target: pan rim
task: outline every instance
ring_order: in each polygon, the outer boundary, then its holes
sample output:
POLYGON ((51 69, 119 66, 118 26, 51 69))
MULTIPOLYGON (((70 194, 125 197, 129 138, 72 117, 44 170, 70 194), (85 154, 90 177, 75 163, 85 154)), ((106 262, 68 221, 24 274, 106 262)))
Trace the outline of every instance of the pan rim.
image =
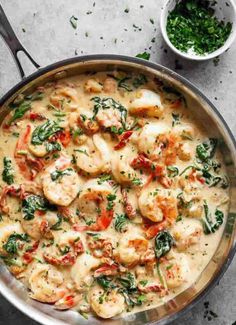
MULTIPOLYGON (((171 77, 182 83, 206 102, 210 108, 220 121, 229 137, 229 139, 233 145, 234 154, 236 155, 236 140, 231 130, 225 120, 216 107, 200 89, 187 79, 170 69, 160 64, 148 61, 134 57, 125 55, 109 54, 93 54, 69 58, 53 63, 41 68, 23 79, 14 86, 5 94, 0 99, 0 107, 13 95, 21 88, 37 78, 55 69, 75 63, 98 61, 99 60, 104 61, 108 60, 121 61, 128 63, 132 63, 147 67, 156 70, 161 71, 171 77)), ((178 311, 166 316, 160 320, 149 323, 150 324, 154 324, 165 325, 175 320, 188 312, 212 290, 223 276, 231 263, 236 252, 236 241, 233 241, 225 262, 218 271, 214 278, 211 279, 206 287, 188 304, 178 311)), ((53 320, 51 316, 38 310, 34 307, 27 304, 23 304, 19 299, 12 299, 13 294, 10 289, 6 291, 3 285, 0 282, 0 293, 13 305, 23 313, 30 318, 45 325, 51 325, 55 324, 55 319, 53 320), (30 307, 31 311, 30 316, 28 312, 30 307)), ((56 321, 60 324, 66 324, 62 321, 56 321)))

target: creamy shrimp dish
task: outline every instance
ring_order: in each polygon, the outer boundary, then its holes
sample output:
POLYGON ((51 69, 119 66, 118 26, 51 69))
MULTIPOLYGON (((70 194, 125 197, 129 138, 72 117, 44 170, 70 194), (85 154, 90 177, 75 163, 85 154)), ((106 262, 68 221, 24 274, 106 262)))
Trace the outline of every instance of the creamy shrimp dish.
POLYGON ((38 87, 33 94, 19 95, 9 106, 9 113, 2 123, 0 131, 1 172, 0 189, 0 256, 11 272, 26 287, 31 298, 43 303, 51 303, 54 308, 62 310, 72 309, 87 317, 90 313, 102 318, 119 317, 124 314, 148 309, 165 303, 193 284, 211 259, 220 241, 228 209, 228 179, 216 138, 210 136, 193 116, 183 96, 176 90, 156 79, 151 79, 141 74, 129 74, 119 71, 82 74, 38 87))

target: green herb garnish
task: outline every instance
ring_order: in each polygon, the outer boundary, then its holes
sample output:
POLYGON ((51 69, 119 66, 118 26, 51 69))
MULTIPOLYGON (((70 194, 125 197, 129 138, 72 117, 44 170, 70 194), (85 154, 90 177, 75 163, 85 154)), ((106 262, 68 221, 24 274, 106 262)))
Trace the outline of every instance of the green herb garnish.
POLYGON ((150 58, 150 53, 146 52, 142 52, 144 53, 140 53, 135 56, 137 57, 145 60, 149 60, 150 58))
POLYGON ((22 234, 14 233, 10 235, 7 241, 3 246, 3 248, 8 252, 6 253, 12 254, 16 254, 18 249, 18 241, 22 241, 29 242, 29 238, 27 234, 22 234))
POLYGON ((73 170, 72 168, 68 168, 64 170, 55 170, 55 171, 51 173, 51 177, 52 181, 55 181, 60 179, 64 176, 66 175, 70 175, 73 170))
POLYGON ((212 1, 206 0, 185 0, 181 1, 178 1, 173 11, 171 11, 167 18, 167 23, 166 28, 169 39, 174 46, 179 50, 183 52, 187 52, 191 50, 197 54, 202 55, 213 52, 223 46, 230 34, 232 29, 232 23, 228 22, 226 23, 217 19, 214 15, 214 10, 212 6, 212 1))
POLYGON ((159 232, 155 238, 155 254, 157 258, 159 258, 167 254, 171 249, 174 243, 174 240, 170 233, 166 230, 159 232))
POLYGON ((42 197, 38 195, 36 195, 30 194, 32 195, 28 195, 22 202, 22 210, 24 217, 25 220, 30 220, 34 219, 34 215, 35 211, 39 210, 40 211, 45 211, 49 208, 49 204, 47 200, 42 197))
POLYGON ((12 165, 11 159, 7 157, 5 157, 3 158, 3 162, 4 168, 2 174, 2 180, 8 184, 8 185, 12 185, 10 184, 14 183, 14 171, 12 165))
POLYGON ((114 226, 116 231, 120 232, 124 232, 126 230, 127 226, 127 225, 129 222, 129 220, 127 216, 125 215, 127 214, 116 214, 115 224, 114 226))
POLYGON ((36 127, 32 134, 32 136, 31 143, 34 145, 39 145, 41 144, 51 136, 58 132, 59 131, 63 130, 62 129, 56 122, 51 120, 47 120, 45 123, 36 127))

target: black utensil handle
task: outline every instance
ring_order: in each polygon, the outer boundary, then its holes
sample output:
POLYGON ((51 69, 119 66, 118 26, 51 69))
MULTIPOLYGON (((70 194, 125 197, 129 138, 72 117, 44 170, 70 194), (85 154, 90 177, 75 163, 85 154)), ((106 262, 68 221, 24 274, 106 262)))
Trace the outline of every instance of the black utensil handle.
POLYGON ((24 52, 25 54, 31 62, 36 68, 40 67, 22 45, 16 36, 7 18, 1 5, 0 3, 0 34, 3 38, 7 44, 11 52, 18 67, 21 77, 23 78, 25 77, 25 73, 17 55, 20 51, 24 52))

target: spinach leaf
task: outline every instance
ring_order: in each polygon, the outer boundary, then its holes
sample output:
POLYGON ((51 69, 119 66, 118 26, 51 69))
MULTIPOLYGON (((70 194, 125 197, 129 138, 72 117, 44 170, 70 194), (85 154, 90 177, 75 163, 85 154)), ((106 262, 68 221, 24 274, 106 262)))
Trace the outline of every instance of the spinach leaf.
POLYGON ((16 254, 17 252, 18 246, 17 242, 18 240, 28 242, 30 241, 28 235, 26 234, 22 234, 14 233, 10 235, 7 241, 3 246, 3 248, 8 252, 6 253, 12 254, 16 254))
POLYGON ((14 183, 14 171, 12 165, 11 159, 7 157, 4 157, 3 160, 4 170, 3 168, 2 177, 3 181, 10 185, 13 183, 14 183))
POLYGON ((147 83, 148 81, 145 75, 141 74, 137 77, 135 78, 134 79, 132 83, 135 88, 137 88, 147 83))
POLYGON ((174 244, 174 240, 170 233, 166 230, 159 232, 155 238, 155 254, 157 258, 159 258, 167 254, 171 249, 171 248, 174 244))
POLYGON ((146 300, 146 296, 142 294, 141 294, 137 291, 132 293, 132 294, 128 292, 125 288, 121 288, 117 291, 120 293, 124 296, 125 301, 127 305, 133 308, 134 306, 138 306, 142 305, 142 303, 146 300))
POLYGON ((24 115, 31 107, 32 101, 39 100, 40 100, 43 98, 43 94, 40 92, 38 92, 32 95, 24 96, 23 95, 21 100, 14 103, 13 102, 13 107, 15 106, 14 114, 13 115, 8 122, 8 126, 16 120, 24 116, 24 115), (17 102, 17 106, 16 104, 17 102))
POLYGON ((123 77, 125 78, 118 79, 118 88, 122 88, 129 92, 133 91, 132 90, 131 86, 125 82, 131 79, 130 77, 123 77))
POLYGON ((205 201, 203 206, 204 208, 204 219, 202 219, 202 223, 204 232, 206 234, 214 233, 215 231, 219 229, 219 227, 223 224, 224 216, 223 212, 217 209, 215 211, 215 222, 213 221, 209 211, 209 208, 207 202, 205 201))
POLYGON ((61 151, 61 146, 59 142, 46 142, 46 151, 48 152, 61 151))
POLYGON ((36 128, 33 132, 32 135, 31 143, 35 145, 39 145, 41 144, 51 136, 59 131, 63 130, 62 129, 56 122, 51 120, 47 120, 45 123, 37 127, 36 128))
POLYGON ((172 177, 171 178, 178 176, 179 172, 178 168, 174 166, 167 166, 168 177, 172 177))
POLYGON ((145 52, 137 54, 136 57, 139 58, 146 60, 149 60, 150 58, 150 53, 149 53, 145 51, 145 52))
POLYGON ((128 216, 127 218, 126 214, 118 214, 116 215, 115 224, 115 230, 119 232, 124 232, 126 230, 127 226, 127 225, 129 221, 128 216))
POLYGON ((61 230, 60 226, 61 226, 63 218, 62 217, 59 213, 57 216, 58 217, 58 221, 53 225, 50 227, 50 229, 55 230, 61 230))
POLYGON ((124 128, 126 129, 126 123, 127 113, 127 109, 121 104, 110 97, 105 98, 101 98, 97 96, 95 97, 94 97, 90 100, 94 101, 94 107, 93 111, 94 115, 93 115, 92 119, 95 119, 97 114, 100 109, 104 110, 112 108, 117 110, 120 112, 121 118, 121 122, 124 128))
POLYGON ((127 273, 127 275, 126 276, 118 277, 117 280, 121 283, 122 287, 126 289, 129 292, 127 293, 132 293, 132 292, 137 290, 136 281, 135 276, 131 273, 127 273))
POLYGON ((104 276, 101 276, 97 278, 96 277, 97 282, 102 288, 107 289, 112 289, 116 287, 114 284, 113 282, 112 284, 112 278, 106 277, 108 276, 102 275, 104 276))
POLYGON ((24 219, 26 220, 30 220, 34 219, 34 215, 35 211, 39 210, 40 211, 46 211, 50 206, 47 200, 42 197, 38 195, 30 194, 32 195, 29 195, 23 200, 22 205, 22 211, 24 215, 24 219))
POLYGON ((197 157, 198 158, 203 162, 205 162, 209 159, 213 158, 213 157, 215 153, 218 141, 214 138, 210 138, 209 140, 200 144, 196 147, 196 151, 197 157))
POLYGON ((55 170, 55 171, 51 173, 51 177, 52 181, 55 181, 62 178, 65 175, 70 175, 73 170, 72 168, 68 168, 64 170, 55 170))
POLYGON ((16 120, 24 116, 24 115, 31 107, 31 102, 29 101, 24 101, 21 105, 14 110, 14 114, 13 115, 8 122, 8 125, 10 125, 16 120))

